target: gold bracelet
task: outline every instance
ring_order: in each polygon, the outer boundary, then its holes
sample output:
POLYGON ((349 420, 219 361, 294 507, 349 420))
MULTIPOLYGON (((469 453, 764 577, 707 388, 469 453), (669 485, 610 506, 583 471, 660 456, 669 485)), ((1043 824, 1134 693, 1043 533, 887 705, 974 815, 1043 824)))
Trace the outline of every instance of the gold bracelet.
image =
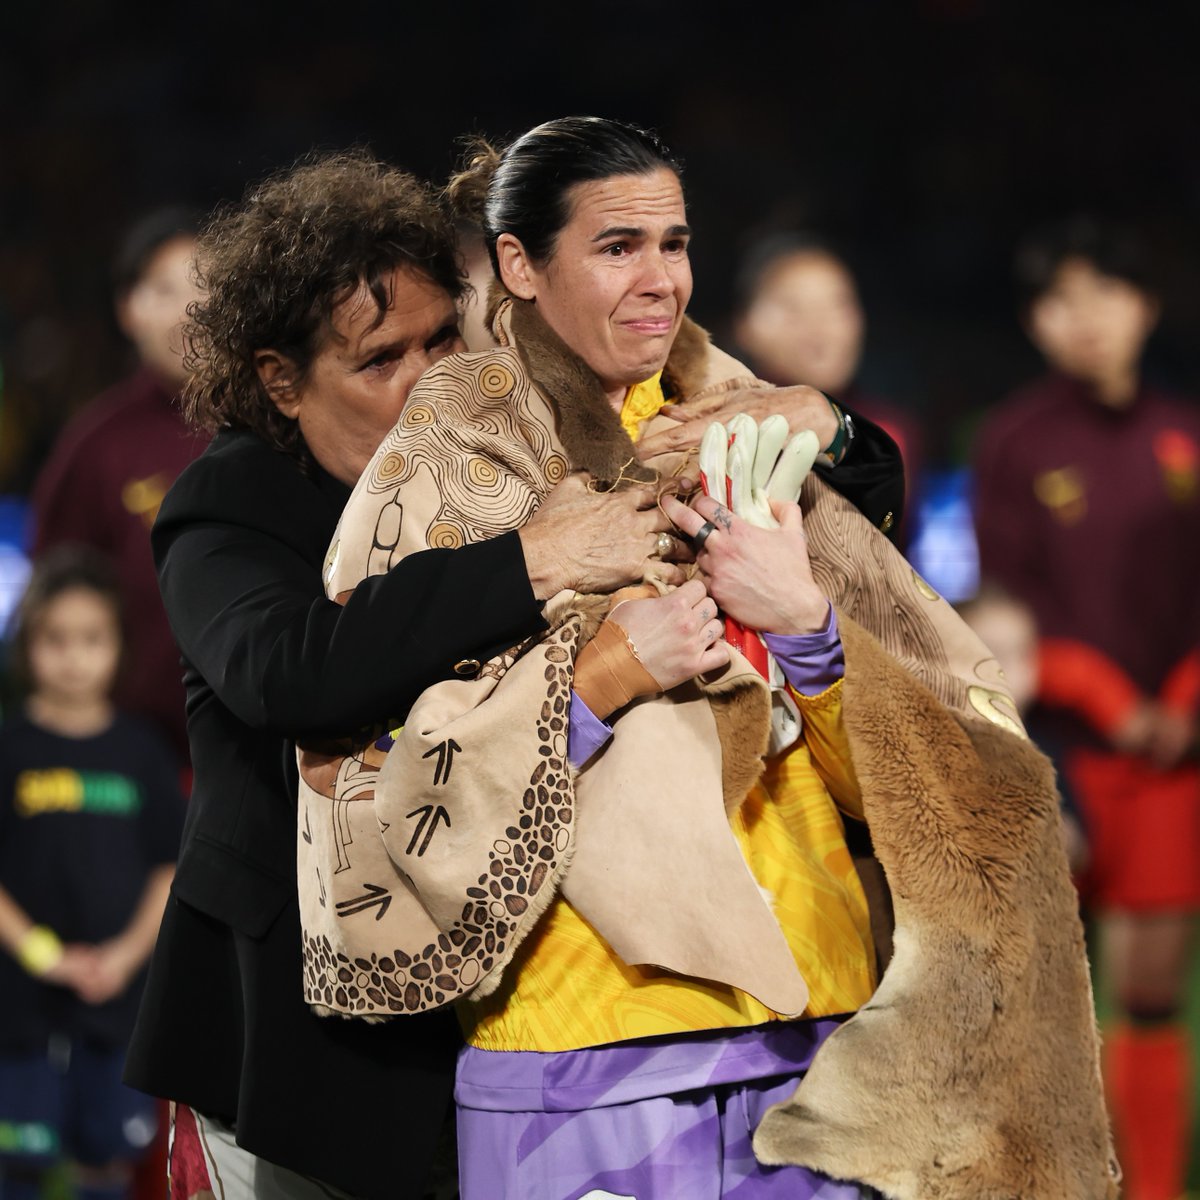
POLYGON ((54 931, 45 926, 38 925, 31 928, 17 947, 16 958, 23 968, 30 974, 36 977, 43 976, 57 965, 62 958, 64 953, 62 943, 54 931))

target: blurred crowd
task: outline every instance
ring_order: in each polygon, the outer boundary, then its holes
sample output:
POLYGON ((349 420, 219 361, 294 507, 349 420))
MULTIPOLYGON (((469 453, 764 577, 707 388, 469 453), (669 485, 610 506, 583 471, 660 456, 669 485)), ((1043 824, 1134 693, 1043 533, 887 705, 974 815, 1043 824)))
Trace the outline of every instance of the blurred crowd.
MULTIPOLYGON (((1196 730, 1200 695, 1200 558, 1188 549, 1200 510, 1200 402, 1153 387, 1143 373, 1145 350, 1161 313, 1154 269, 1137 231, 1081 215, 1033 231, 1014 251, 1014 320, 1043 359, 1044 372, 988 410, 967 455, 975 577, 949 595, 1002 664, 1030 734, 1058 767, 1067 853, 1095 931, 1112 1010, 1105 1074, 1131 1198, 1173 1200, 1183 1192, 1192 1128, 1191 1044, 1183 1017, 1191 963, 1192 914, 1200 903, 1200 770, 1196 730)), ((185 426, 177 401, 186 377, 181 326, 196 290, 191 271, 198 215, 176 207, 148 213, 131 227, 113 259, 115 317, 136 358, 136 368, 78 411, 46 447, 7 439, 5 475, 28 494, 26 545, 34 571, 10 625, 0 760, 0 994, 16 996, 23 1014, 0 1027, 0 1153, 3 1200, 37 1194, 46 1168, 73 1160, 79 1194, 126 1195, 156 1131, 156 1109, 120 1087, 118 1064, 184 811, 189 771, 178 658, 159 601, 147 534, 166 489, 205 444, 185 426), (107 841, 98 846, 87 830, 102 823, 107 841)), ((812 229, 776 228, 759 237, 739 262, 726 325, 730 349, 773 384, 808 383, 886 428, 906 461, 908 501, 897 539, 914 550, 923 524, 938 520, 926 415, 861 382, 872 329, 850 253, 812 229)), ((487 260, 466 229, 462 252, 477 292, 464 326, 473 349, 486 337, 476 307, 486 288, 487 260)))

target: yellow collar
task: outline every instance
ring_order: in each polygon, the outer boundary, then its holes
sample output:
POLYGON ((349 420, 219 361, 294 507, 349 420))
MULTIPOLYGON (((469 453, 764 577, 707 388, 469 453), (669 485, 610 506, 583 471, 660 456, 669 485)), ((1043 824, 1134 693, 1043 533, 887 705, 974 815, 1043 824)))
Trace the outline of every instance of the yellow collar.
POLYGON ((661 370, 652 377, 629 388, 624 399, 620 414, 620 423, 633 441, 638 440, 642 423, 653 418, 666 402, 661 383, 661 370))

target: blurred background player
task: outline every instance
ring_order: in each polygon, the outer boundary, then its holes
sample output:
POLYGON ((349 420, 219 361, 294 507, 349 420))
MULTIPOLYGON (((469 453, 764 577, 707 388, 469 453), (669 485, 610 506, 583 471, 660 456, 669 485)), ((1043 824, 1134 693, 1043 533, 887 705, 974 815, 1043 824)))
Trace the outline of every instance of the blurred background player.
POLYGON ((911 514, 919 463, 919 439, 915 422, 893 403, 862 391, 857 382, 864 341, 866 322, 855 279, 844 258, 821 239, 804 234, 780 232, 765 237, 753 244, 739 265, 735 281, 734 338, 760 377, 778 385, 803 383, 813 387, 880 424, 900 447, 905 469, 906 509, 911 514))
POLYGON ((1037 629, 1031 608, 996 585, 987 585, 969 600, 956 605, 956 610, 994 654, 1004 674, 1015 705, 1030 737, 1053 761, 1057 770, 1063 822, 1063 841, 1072 874, 1077 877, 1086 868, 1087 848, 1083 823, 1074 798, 1074 793, 1062 770, 1062 748, 1057 740, 1052 722, 1047 722, 1045 709, 1037 703, 1039 679, 1039 653, 1037 629))
POLYGON ((97 552, 63 547, 49 552, 37 563, 17 613, 12 662, 27 690, 24 709, 0 727, 0 1042, 0 1187, 5 1200, 36 1200, 52 1167, 71 1161, 76 1194, 82 1200, 127 1196, 134 1166, 156 1135, 156 1103, 120 1083, 123 1060, 141 992, 142 970, 154 943, 171 881, 184 812, 173 757, 154 729, 114 708, 110 696, 121 652, 120 603, 114 575, 97 552))
POLYGON ((1196 715, 1200 681, 1200 557, 1193 550, 1200 513, 1200 409, 1143 383, 1141 356, 1159 315, 1144 251, 1131 232, 1083 216, 1046 229, 1023 244, 1016 262, 1023 323, 1052 372, 1006 400, 983 422, 976 445, 976 523, 982 573, 1031 605, 1041 634, 1040 699, 1057 711, 1066 752, 1066 770, 1086 817, 1091 852, 1083 896, 1100 916, 1104 962, 1120 1021, 1107 1040, 1106 1073, 1129 1200, 1173 1200, 1181 1194, 1188 1151, 1190 1050, 1179 1014, 1187 977, 1193 915, 1200 900, 1200 772, 1196 759, 1196 715))
POLYGON ((150 212, 128 230, 114 263, 115 308, 119 325, 132 344, 139 364, 135 372, 90 402, 64 429, 39 475, 32 495, 32 557, 65 542, 89 545, 110 555, 118 571, 128 630, 127 662, 114 697, 121 707, 156 724, 169 739, 181 766, 187 762, 182 667, 160 600, 148 535, 162 498, 182 469, 200 453, 206 443, 184 424, 177 398, 185 378, 181 329, 188 304, 200 295, 191 273, 197 221, 189 209, 169 208, 150 212))

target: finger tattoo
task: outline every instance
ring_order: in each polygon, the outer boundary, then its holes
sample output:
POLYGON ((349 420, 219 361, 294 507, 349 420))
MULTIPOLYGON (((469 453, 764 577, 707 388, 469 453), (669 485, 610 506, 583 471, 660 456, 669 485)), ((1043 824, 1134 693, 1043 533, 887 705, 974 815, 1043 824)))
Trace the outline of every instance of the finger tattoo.
POLYGON ((727 533, 731 531, 732 515, 729 510, 719 504, 713 515, 712 520, 722 527, 727 533))

